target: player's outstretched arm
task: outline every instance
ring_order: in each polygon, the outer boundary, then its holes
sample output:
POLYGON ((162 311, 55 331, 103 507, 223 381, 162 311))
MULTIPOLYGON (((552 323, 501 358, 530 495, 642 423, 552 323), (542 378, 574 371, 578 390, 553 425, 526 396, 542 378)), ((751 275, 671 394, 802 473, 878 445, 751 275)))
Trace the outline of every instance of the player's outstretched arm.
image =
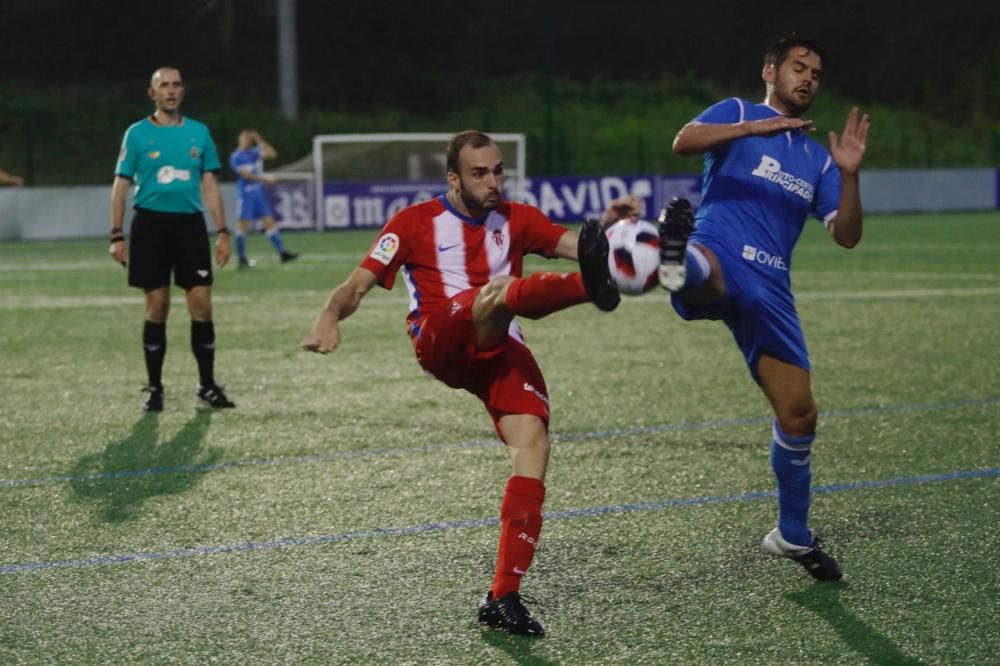
POLYGON ((830 230, 835 242, 844 247, 851 248, 857 245, 861 238, 863 222, 863 213, 860 196, 859 171, 866 150, 870 120, 867 114, 859 116, 859 109, 855 106, 848 114, 842 134, 838 136, 835 132, 829 132, 830 148, 831 155, 841 174, 841 191, 838 212, 829 225, 830 230))
POLYGON ((807 131, 814 131, 814 121, 801 118, 782 116, 781 115, 761 120, 714 124, 691 121, 678 132, 673 142, 673 151, 679 155, 694 155, 703 153, 729 141, 750 136, 770 136, 784 131, 801 129, 807 131))
POLYGON ((300 344, 304 350, 325 354, 333 352, 340 344, 339 322, 355 312, 364 297, 376 285, 376 276, 367 269, 359 267, 355 269, 347 279, 333 290, 310 331, 300 344))

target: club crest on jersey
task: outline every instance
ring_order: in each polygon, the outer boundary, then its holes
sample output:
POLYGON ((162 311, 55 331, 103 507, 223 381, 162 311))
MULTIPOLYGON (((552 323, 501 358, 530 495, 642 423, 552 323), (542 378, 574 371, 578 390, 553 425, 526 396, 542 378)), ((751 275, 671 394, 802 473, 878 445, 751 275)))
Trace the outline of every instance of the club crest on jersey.
POLYGON ((190 154, 192 159, 197 159, 200 153, 198 148, 193 146, 190 150, 190 154))
POLYGON ((389 264, 397 252, 399 247, 399 237, 394 233, 386 233, 378 240, 369 256, 385 265, 389 264))
POLYGON ((504 244, 504 236, 502 231, 498 230, 493 230, 492 237, 497 247, 502 248, 504 244))

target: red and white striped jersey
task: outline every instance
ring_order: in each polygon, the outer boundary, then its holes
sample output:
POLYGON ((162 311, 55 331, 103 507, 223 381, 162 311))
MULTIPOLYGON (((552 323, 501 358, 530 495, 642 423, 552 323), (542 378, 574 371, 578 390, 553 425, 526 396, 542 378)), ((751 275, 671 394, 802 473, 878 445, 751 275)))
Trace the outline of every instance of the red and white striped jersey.
POLYGON ((457 212, 443 196, 411 206, 390 218, 360 266, 375 274, 379 285, 387 289, 393 288, 398 269, 402 268, 410 299, 407 323, 411 338, 417 334, 420 319, 440 302, 470 288, 481 287, 497 275, 521 276, 524 255, 530 252, 551 258, 559 240, 567 229, 550 221, 539 209, 528 205, 505 201, 481 222, 457 212))

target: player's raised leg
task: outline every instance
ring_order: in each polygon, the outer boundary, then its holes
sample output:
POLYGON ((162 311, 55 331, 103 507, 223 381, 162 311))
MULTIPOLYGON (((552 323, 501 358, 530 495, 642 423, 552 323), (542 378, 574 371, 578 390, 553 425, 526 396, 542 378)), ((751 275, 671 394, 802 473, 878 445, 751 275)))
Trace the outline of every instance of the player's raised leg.
POLYGON ((587 237, 581 233, 578 242, 578 256, 585 254, 591 258, 588 264, 581 258, 581 273, 538 272, 525 277, 499 276, 480 289, 473 304, 472 310, 478 345, 483 349, 495 346, 506 336, 510 323, 514 316, 538 319, 575 305, 590 301, 603 310, 612 310, 617 306, 620 296, 609 272, 607 263, 608 249, 607 239, 596 222, 590 222, 598 232, 587 237), (596 257, 604 256, 602 261, 592 260, 596 257))
POLYGON ((771 404, 775 415, 771 448, 771 465, 777 480, 779 512, 777 527, 764 538, 763 546, 768 552, 791 559, 802 565, 810 575, 820 580, 838 580, 843 576, 836 560, 823 551, 807 523, 810 506, 812 449, 817 419, 817 408, 811 392, 810 377, 808 370, 762 354, 757 365, 761 388, 771 404))
POLYGON ((675 198, 660 214, 659 223, 661 262, 659 272, 659 282, 662 287, 682 297, 686 304, 697 307, 705 307, 719 301, 726 291, 722 268, 713 251, 707 247, 689 241, 694 229, 694 217, 692 207, 686 199, 675 198))
POLYGON ((598 221, 589 219, 583 223, 580 231, 577 248, 577 256, 581 271, 582 280, 590 300, 602 311, 613 311, 620 303, 620 294, 608 268, 609 245, 604 229, 598 221))

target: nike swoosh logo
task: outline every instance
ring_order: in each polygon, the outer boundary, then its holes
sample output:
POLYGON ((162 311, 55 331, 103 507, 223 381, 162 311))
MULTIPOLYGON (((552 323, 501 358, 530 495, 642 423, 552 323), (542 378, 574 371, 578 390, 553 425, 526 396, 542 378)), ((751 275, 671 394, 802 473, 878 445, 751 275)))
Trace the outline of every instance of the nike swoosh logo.
POLYGON ((439 252, 444 252, 459 246, 460 242, 455 244, 447 245, 443 245, 439 244, 437 248, 439 252))
POLYGON ((526 571, 520 568, 515 566, 514 568, 513 566, 513 573, 517 575, 523 575, 527 572, 526 571))

